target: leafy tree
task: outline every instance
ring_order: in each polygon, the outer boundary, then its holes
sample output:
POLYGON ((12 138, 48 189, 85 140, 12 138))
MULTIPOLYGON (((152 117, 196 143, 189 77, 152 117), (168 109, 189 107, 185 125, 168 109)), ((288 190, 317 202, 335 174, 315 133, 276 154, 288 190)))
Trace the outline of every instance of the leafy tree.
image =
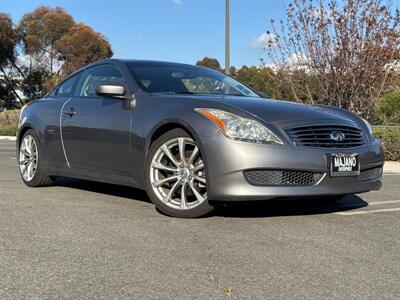
MULTIPOLYGON (((75 22, 72 16, 67 13, 63 8, 59 7, 54 8, 41 6, 31 12, 24 15, 18 25, 14 27, 12 21, 8 15, 0 13, 0 84, 3 88, 6 84, 13 92, 15 98, 20 98, 16 91, 19 90, 23 92, 28 101, 45 95, 51 87, 72 71, 84 65, 101 59, 108 58, 113 55, 110 45, 103 35, 94 31, 88 26, 75 22)), ((11 95, 1 96, 1 99, 9 99, 11 95)), ((22 104, 24 101, 19 99, 22 104)))
POLYGON ((257 91, 266 93, 271 96, 273 87, 273 75, 271 70, 267 68, 260 68, 253 66, 250 67, 244 66, 240 69, 233 75, 235 77, 252 88, 257 91))
POLYGON ((201 66, 207 67, 213 69, 220 71, 222 71, 219 61, 215 58, 205 57, 203 59, 196 62, 196 65, 201 66))
POLYGON ((8 107, 12 106, 15 98, 19 98, 19 96, 15 89, 15 80, 7 76, 9 65, 15 65, 16 60, 15 51, 16 46, 18 39, 17 35, 13 27, 12 21, 9 15, 0 12, 0 101, 1 101, 0 105, 8 107))
POLYGON ((36 63, 41 65, 49 70, 52 74, 55 68, 54 64, 56 63, 55 58, 57 54, 55 50, 55 46, 60 39, 69 32, 70 28, 74 25, 73 17, 68 14, 60 7, 53 8, 40 6, 32 12, 25 14, 22 18, 17 29, 24 45, 24 51, 34 59, 36 63))
POLYGON ((98 60, 102 58, 111 57, 113 53, 108 42, 101 34, 94 31, 88 26, 81 24, 74 24, 67 34, 61 37, 56 45, 56 48, 59 54, 60 59, 64 62, 63 71, 66 75, 79 67, 80 67, 94 61, 98 60))
MULTIPOLYGON (((259 92, 263 92, 272 98, 278 99, 291 100, 293 96, 291 85, 286 81, 282 70, 274 70, 269 67, 262 61, 260 67, 252 66, 242 66, 239 70, 232 66, 230 69, 231 76, 236 78, 250 87, 259 92)), ((295 70, 292 74, 292 84, 295 84, 297 92, 296 95, 298 101, 309 103, 314 103, 314 99, 318 96, 314 94, 318 87, 315 76, 311 76, 303 70, 295 70), (309 86, 313 87, 310 92, 309 86)), ((220 67, 218 60, 214 58, 205 57, 201 60, 197 61, 196 65, 203 66, 215 69, 219 71, 223 71, 220 67)))
POLYGON ((0 107, 10 107, 14 106, 14 101, 16 96, 8 84, 7 84, 2 80, 0 80, 0 107))
POLYGON ((12 21, 9 15, 0 12, 0 64, 2 67, 8 64, 9 60, 15 61, 15 48, 17 41, 17 35, 13 27, 12 21))
POLYGON ((316 97, 317 101, 346 108, 366 118, 370 118, 376 102, 389 79, 396 76, 395 71, 395 63, 400 57, 399 46, 400 42, 399 23, 400 19, 398 11, 394 11, 385 0, 351 0, 347 1, 335 0, 297 0, 291 2, 288 7, 286 20, 281 21, 279 26, 272 20, 271 25, 272 31, 266 33, 270 36, 265 45, 269 57, 278 71, 282 74, 280 78, 281 84, 290 85, 292 97, 301 102, 297 72, 300 70, 319 85, 317 87, 303 81, 309 91, 309 97, 316 97))
POLYGON ((232 66, 230 68, 230 73, 229 74, 234 77, 236 76, 237 71, 236 67, 232 66))
POLYGON ((313 104, 320 102, 319 100, 320 90, 320 83, 318 78, 314 75, 310 73, 303 69, 297 69, 291 70, 289 78, 287 71, 282 69, 272 70, 271 76, 272 78, 272 90, 271 95, 273 98, 293 101, 294 100, 298 102, 313 104))
POLYGON ((36 99, 44 96, 53 86, 48 86, 48 80, 53 78, 46 70, 38 68, 39 69, 33 69, 26 73, 25 79, 20 82, 19 85, 20 90, 25 94, 23 95, 29 95, 30 99, 36 99))

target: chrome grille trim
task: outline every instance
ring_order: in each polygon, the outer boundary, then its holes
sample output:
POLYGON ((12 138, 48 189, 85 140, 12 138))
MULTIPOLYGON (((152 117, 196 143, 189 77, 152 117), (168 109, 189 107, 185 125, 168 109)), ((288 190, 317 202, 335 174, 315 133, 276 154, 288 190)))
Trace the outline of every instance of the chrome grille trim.
POLYGON ((292 128, 285 130, 293 142, 297 145, 308 147, 327 148, 350 148, 357 147, 361 146, 365 144, 365 138, 362 130, 358 128, 344 125, 312 125, 308 126, 304 126, 292 128), (333 141, 330 136, 333 131, 338 131, 343 133, 345 135, 345 139, 342 141, 333 141))

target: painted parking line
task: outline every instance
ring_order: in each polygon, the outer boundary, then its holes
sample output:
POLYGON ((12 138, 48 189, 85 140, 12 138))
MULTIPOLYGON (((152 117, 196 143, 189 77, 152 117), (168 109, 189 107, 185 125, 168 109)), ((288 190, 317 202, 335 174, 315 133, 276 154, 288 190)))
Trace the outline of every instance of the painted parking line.
MULTIPOLYGON (((372 209, 370 210, 367 209, 365 210, 351 211, 340 212, 336 212, 333 214, 349 216, 350 215, 361 215, 373 213, 390 212, 400 211, 400 206, 396 208, 372 209)), ((368 202, 368 206, 384 205, 400 203, 400 200, 389 200, 387 201, 374 201, 368 202)))
POLYGON ((0 136, 0 140, 7 141, 15 141, 16 139, 16 137, 10 136, 0 136))
POLYGON ((372 206, 375 205, 383 205, 387 204, 400 203, 400 200, 391 200, 387 201, 378 201, 368 202, 369 207, 371 204, 372 206))
POLYGON ((400 208, 390 208, 386 209, 382 209, 370 210, 366 210, 350 212, 336 212, 333 214, 342 215, 346 215, 344 216, 353 215, 360 215, 374 213, 389 212, 400 211, 400 208))

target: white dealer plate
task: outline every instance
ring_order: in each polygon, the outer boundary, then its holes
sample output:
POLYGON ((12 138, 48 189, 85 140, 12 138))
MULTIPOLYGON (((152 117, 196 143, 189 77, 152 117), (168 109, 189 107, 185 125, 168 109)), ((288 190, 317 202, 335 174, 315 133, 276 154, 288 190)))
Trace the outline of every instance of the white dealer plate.
POLYGON ((351 154, 347 153, 337 153, 333 154, 330 154, 330 174, 332 177, 345 176, 356 176, 360 174, 360 168, 359 155, 356 153, 351 154))

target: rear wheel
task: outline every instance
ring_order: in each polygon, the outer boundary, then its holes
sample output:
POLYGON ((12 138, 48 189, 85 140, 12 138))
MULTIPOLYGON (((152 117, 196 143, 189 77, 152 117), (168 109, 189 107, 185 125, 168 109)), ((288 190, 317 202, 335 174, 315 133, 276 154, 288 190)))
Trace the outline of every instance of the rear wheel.
POLYGON ((53 178, 49 177, 46 173, 43 167, 43 163, 41 155, 37 136, 34 131, 30 128, 24 135, 21 140, 19 147, 19 152, 18 159, 21 177, 25 184, 31 187, 45 186, 53 184, 53 178))
POLYGON ((204 216, 212 212, 214 207, 209 204, 207 197, 207 185, 205 169, 205 165, 199 147, 190 135, 182 129, 175 129, 163 135, 154 142, 150 149, 146 165, 145 179, 147 192, 152 201, 160 211, 170 216, 186 218, 192 218, 204 216))

